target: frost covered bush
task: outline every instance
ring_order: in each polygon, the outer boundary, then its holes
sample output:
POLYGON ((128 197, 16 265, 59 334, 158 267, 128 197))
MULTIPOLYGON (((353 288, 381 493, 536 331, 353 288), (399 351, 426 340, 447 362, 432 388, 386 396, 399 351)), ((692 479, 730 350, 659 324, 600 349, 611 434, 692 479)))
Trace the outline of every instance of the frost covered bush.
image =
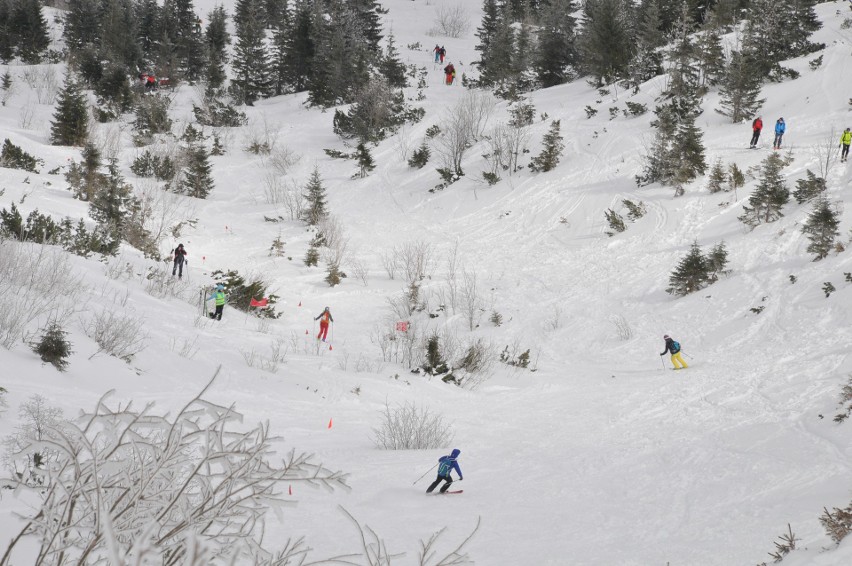
POLYGON ((68 255, 55 248, 45 245, 15 242, 0 238, 0 346, 10 349, 21 339, 31 323, 49 315, 56 320, 62 321, 73 312, 83 287, 80 278, 73 272, 68 255))
POLYGON ((72 422, 43 421, 41 427, 20 428, 9 456, 18 471, 6 484, 10 488, 34 491, 30 500, 37 503, 18 533, 7 533, 10 542, 0 563, 30 563, 34 556, 64 557, 43 562, 53 564, 156 564, 192 565, 301 563, 307 551, 300 540, 263 536, 264 518, 269 510, 284 507, 282 487, 300 481, 332 488, 347 487, 344 474, 324 468, 307 455, 292 451, 283 458, 274 453, 268 424, 262 423, 250 429, 239 426, 244 417, 231 407, 217 404, 203 398, 206 388, 176 413, 155 413, 150 405, 140 410, 126 404, 116 407, 103 396, 94 408, 72 422), (57 454, 34 465, 32 455, 41 451, 45 440, 55 447, 57 454), (281 541, 275 552, 266 548, 267 540, 281 541))
POLYGON ((382 414, 382 420, 379 427, 373 429, 375 445, 379 448, 389 450, 426 449, 442 448, 451 444, 454 437, 451 427, 440 414, 432 413, 426 406, 418 406, 412 402, 402 404, 392 407, 386 403, 382 414))
POLYGON ((89 320, 84 329, 86 335, 94 340, 98 344, 99 348, 95 355, 104 352, 123 360, 129 363, 133 356, 146 348, 147 334, 143 331, 144 323, 141 319, 133 316, 125 316, 109 309, 103 309, 89 320))

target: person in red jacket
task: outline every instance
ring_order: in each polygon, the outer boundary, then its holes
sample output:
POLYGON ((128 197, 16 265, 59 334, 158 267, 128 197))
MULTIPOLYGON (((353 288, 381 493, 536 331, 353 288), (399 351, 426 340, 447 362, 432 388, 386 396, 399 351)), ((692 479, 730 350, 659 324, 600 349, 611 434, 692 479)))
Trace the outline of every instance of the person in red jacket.
POLYGON ((750 144, 750 148, 756 148, 761 132, 763 125, 761 117, 757 117, 753 122, 752 126, 753 128, 753 135, 750 144))
POLYGON ((446 82, 446 85, 452 85, 454 81, 456 72, 453 64, 449 63, 444 69, 446 82))
POLYGON ((333 323, 333 319, 331 315, 329 307, 325 307, 324 311, 318 316, 314 319, 320 321, 320 329, 316 339, 320 339, 324 342, 326 341, 327 333, 328 333, 329 323, 333 323))

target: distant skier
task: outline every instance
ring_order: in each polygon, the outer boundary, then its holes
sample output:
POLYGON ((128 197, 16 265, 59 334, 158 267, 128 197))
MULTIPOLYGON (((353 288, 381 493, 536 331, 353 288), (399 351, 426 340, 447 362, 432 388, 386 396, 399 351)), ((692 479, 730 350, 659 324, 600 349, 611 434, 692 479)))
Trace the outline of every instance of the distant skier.
POLYGON ((753 128, 753 135, 750 144, 750 148, 756 148, 761 132, 763 126, 762 117, 757 117, 753 122, 752 126, 753 128))
POLYGON ((439 51, 440 63, 443 64, 446 54, 446 50, 444 46, 441 46, 439 51))
POLYGON ((841 162, 845 162, 847 161, 850 148, 850 144, 852 144, 852 131, 847 127, 841 135, 840 141, 840 145, 842 150, 841 157, 841 162))
POLYGON ((786 125, 783 118, 779 118, 776 123, 775 128, 775 136, 773 145, 773 149, 781 149, 782 138, 786 130, 786 125))
POLYGON ((221 321, 224 306, 226 302, 226 296, 224 292, 224 284, 218 283, 213 294, 206 300, 214 300, 216 308, 214 313, 209 314, 210 318, 221 321))
POLYGON ((182 276, 183 266, 185 262, 188 264, 186 257, 188 255, 182 243, 172 250, 173 262, 173 270, 172 275, 174 276, 177 270, 179 280, 182 276))
POLYGON ((681 355, 681 348, 679 343, 666 334, 664 335, 665 345, 665 351, 659 355, 662 356, 669 352, 671 353, 671 359, 674 369, 684 369, 689 366, 684 361, 681 355))
POLYGON ((446 81, 446 85, 452 85, 454 81, 456 72, 453 64, 449 63, 444 69, 446 81))
POLYGON ((320 320, 320 328, 317 337, 318 341, 320 339, 325 343, 329 326, 329 322, 334 323, 329 307, 325 307, 322 313, 313 320, 320 320))
POLYGON ((437 44, 433 50, 434 54, 434 62, 438 64, 441 59, 441 52, 442 48, 437 44))
POLYGON ((436 479, 427 489, 426 493, 431 493, 442 481, 447 483, 440 488, 440 493, 445 493, 453 482, 451 473, 454 469, 459 477, 459 481, 463 481, 463 475, 458 464, 457 459, 460 453, 460 449, 453 449, 450 455, 442 456, 439 460, 438 470, 436 479))

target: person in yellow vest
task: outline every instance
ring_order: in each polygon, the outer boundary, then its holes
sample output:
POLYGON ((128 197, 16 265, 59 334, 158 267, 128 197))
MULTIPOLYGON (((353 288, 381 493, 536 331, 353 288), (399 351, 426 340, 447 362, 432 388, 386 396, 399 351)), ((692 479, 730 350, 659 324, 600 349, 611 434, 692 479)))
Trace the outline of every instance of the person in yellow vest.
POLYGON ((841 162, 846 162, 848 158, 849 150, 852 143, 852 131, 847 127, 842 134, 840 140, 840 145, 842 150, 841 157, 841 162))
POLYGON ((210 313, 210 318, 221 321, 224 306, 226 302, 226 296, 224 292, 224 285, 220 283, 216 286, 215 290, 207 300, 214 300, 216 309, 214 313, 210 313))
POLYGON ((324 311, 318 316, 314 320, 320 320, 320 329, 317 338, 325 342, 328 332, 329 324, 334 322, 332 317, 330 311, 329 307, 325 307, 324 311))
POLYGON ((681 355, 681 349, 680 344, 668 335, 664 335, 665 345, 665 351, 659 355, 662 356, 669 352, 671 353, 671 359, 674 369, 684 369, 688 367, 681 355))

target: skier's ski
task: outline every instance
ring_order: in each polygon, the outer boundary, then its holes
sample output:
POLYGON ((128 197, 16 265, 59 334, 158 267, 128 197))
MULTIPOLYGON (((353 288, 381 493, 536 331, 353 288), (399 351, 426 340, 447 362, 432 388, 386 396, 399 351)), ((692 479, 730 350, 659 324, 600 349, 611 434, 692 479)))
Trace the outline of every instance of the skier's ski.
POLYGON ((437 492, 427 493, 427 495, 434 495, 453 494, 459 494, 463 493, 463 490, 451 490, 453 491, 437 492))

